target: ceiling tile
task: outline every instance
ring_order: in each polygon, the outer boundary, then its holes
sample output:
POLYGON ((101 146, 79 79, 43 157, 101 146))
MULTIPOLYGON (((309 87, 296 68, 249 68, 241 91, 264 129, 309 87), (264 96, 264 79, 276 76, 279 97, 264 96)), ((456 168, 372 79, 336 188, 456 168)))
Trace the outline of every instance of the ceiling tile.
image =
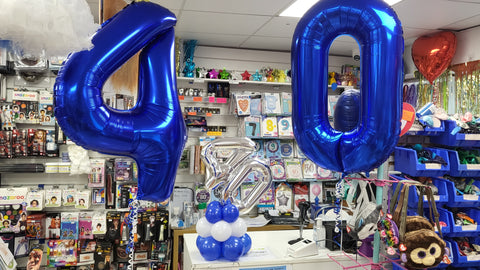
POLYGON ((166 8, 171 10, 172 9, 180 10, 185 0, 151 0, 151 2, 158 4, 166 8))
POLYGON ((297 24, 300 18, 286 17, 273 17, 270 21, 263 26, 259 31, 254 34, 257 35, 262 36, 281 37, 289 37, 291 38, 293 34, 297 24))
POLYGON ((458 30, 470 28, 471 27, 480 25, 480 15, 478 15, 458 21, 449 25, 446 25, 441 28, 443 29, 454 30, 458 30))
POLYGON ((250 35, 254 33, 264 24, 268 21, 269 17, 264 16, 246 15, 234 14, 216 13, 214 14, 206 12, 188 11, 183 11, 178 19, 177 27, 178 31, 223 34, 250 35))
POLYGON ((293 38, 269 37, 257 36, 253 36, 249 38, 241 45, 241 48, 248 48, 259 49, 279 51, 290 51, 291 47, 291 39, 293 38))
POLYGON ((404 27, 420 28, 427 29, 439 29, 458 21, 467 18, 480 14, 480 5, 472 3, 457 2, 442 0, 405 0, 393 6, 404 27))
POLYGON ((217 34, 202 33, 192 32, 176 31, 175 35, 181 39, 188 40, 193 39, 198 41, 198 44, 201 44, 203 46, 209 46, 230 47, 237 48, 249 37, 246 35, 239 35, 217 34))
POLYGON ((220 12, 223 13, 249 14, 256 15, 275 15, 279 13, 289 5, 293 0, 260 0, 262 1, 254 0, 231 1, 225 0, 186 0, 184 8, 185 10, 198 11, 220 12))

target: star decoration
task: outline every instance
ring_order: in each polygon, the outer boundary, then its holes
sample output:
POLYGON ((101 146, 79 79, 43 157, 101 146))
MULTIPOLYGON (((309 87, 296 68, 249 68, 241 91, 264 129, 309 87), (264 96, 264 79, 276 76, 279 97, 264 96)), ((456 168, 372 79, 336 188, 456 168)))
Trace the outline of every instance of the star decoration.
POLYGON ((284 194, 282 194, 278 197, 277 197, 279 204, 279 206, 287 206, 287 205, 289 198, 290 197, 288 197, 284 194))
POLYGON ((211 79, 215 79, 218 78, 218 74, 220 74, 216 71, 214 70, 216 69, 213 69, 209 72, 207 73, 209 74, 211 79))
POLYGON ((256 70, 255 74, 252 75, 253 79, 253 81, 262 81, 262 75, 258 72, 260 71, 256 70))
POLYGON ((226 71, 225 67, 222 71, 221 69, 219 75, 220 75, 220 79, 229 79, 230 75, 230 73, 226 71))
POLYGON ((245 72, 241 74, 242 76, 242 80, 246 80, 248 81, 251 75, 246 69, 245 72))

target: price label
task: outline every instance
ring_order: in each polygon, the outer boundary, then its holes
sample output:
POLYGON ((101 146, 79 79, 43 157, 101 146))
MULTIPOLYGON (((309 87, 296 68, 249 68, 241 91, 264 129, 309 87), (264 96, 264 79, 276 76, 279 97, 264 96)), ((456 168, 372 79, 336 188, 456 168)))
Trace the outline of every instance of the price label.
POLYGON ((478 225, 472 224, 468 225, 461 226, 462 231, 476 231, 478 227, 476 226, 478 225))
POLYGON ((480 170, 480 164, 466 164, 467 171, 468 170, 480 170))
POLYGON ((465 200, 472 201, 476 201, 480 198, 479 197, 478 195, 466 194, 468 195, 463 195, 463 199, 465 200))
POLYGON ((435 170, 441 169, 441 164, 433 163, 429 163, 425 164, 425 167, 426 169, 435 170))
POLYGON ((480 134, 465 134, 465 140, 480 140, 480 134))
POLYGON ((193 101, 196 102, 202 102, 203 98, 202 100, 202 97, 193 97, 193 101))

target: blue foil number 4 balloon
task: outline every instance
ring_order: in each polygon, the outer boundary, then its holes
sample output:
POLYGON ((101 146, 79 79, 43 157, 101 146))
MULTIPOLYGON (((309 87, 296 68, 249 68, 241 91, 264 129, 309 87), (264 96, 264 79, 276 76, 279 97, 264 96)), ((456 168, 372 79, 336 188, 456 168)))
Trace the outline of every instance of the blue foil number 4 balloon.
POLYGON ((378 166, 388 158, 399 138, 402 103, 403 60, 402 58, 404 47, 401 24, 392 8, 381 0, 343 0, 335 1, 321 0, 310 9, 301 19, 297 25, 292 42, 292 69, 293 113, 292 117, 295 137, 304 154, 321 167, 334 171, 348 173, 368 171, 378 166), (328 73, 328 51, 334 39, 340 35, 351 35, 359 44, 361 52, 361 76, 360 117, 358 126, 351 131, 341 132, 331 127, 327 114, 328 102, 327 97, 328 73))
POLYGON ((109 154, 132 157, 138 163, 138 199, 162 201, 169 197, 173 189, 177 168, 187 137, 186 129, 176 91, 176 83, 174 57, 174 26, 177 20, 172 12, 156 4, 147 2, 133 2, 104 24, 94 36, 92 42, 94 46, 91 50, 78 52, 71 55, 60 70, 54 87, 55 101, 55 113, 58 122, 65 133, 71 140, 87 149, 109 154), (132 109, 121 111, 110 108, 104 104, 101 91, 105 81, 124 63, 141 49, 139 64, 139 78, 137 103, 132 109))

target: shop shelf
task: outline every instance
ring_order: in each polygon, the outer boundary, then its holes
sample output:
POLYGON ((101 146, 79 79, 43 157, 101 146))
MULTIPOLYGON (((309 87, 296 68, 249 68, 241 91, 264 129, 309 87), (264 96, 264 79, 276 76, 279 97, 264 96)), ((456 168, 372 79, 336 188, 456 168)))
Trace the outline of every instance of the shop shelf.
POLYGON ((444 159, 447 163, 447 165, 443 165, 435 163, 429 163, 423 164, 418 162, 418 157, 416 151, 412 149, 400 147, 395 147, 395 170, 399 171, 412 176, 427 176, 431 177, 438 176, 442 176, 446 174, 450 171, 450 166, 448 162, 448 154, 446 150, 437 148, 424 148, 430 150, 444 159))
MULTIPOLYGON (((443 181, 446 183, 446 187, 448 194, 448 200, 447 205, 451 207, 476 207, 480 206, 480 202, 479 197, 478 195, 470 194, 457 195, 457 191, 453 182, 446 179, 443 179, 439 178, 439 180, 443 181)), ((480 187, 480 181, 476 179, 473 183, 474 186, 480 187)))
MULTIPOLYGON (((480 255, 464 256, 460 255, 458 244, 454 241, 452 239, 451 243, 452 247, 452 251, 454 260, 453 259, 452 265, 456 267, 462 267, 462 269, 466 269, 463 267, 474 267, 480 265, 480 255)), ((471 243, 480 244, 480 238, 478 237, 471 237, 469 238, 471 243)))
POLYGON ((448 175, 456 177, 480 177, 480 164, 461 164, 459 159, 458 152, 454 150, 447 150, 448 152, 450 168, 450 173, 449 171, 448 175))
MULTIPOLYGON (((447 210, 443 209, 441 209, 445 211, 448 217, 451 228, 450 232, 446 233, 449 237, 473 236, 476 236, 480 234, 480 227, 477 225, 465 225, 467 226, 456 225, 453 213, 447 210)), ((480 209, 472 208, 462 208, 460 211, 465 213, 474 220, 478 223, 480 220, 480 209)), ((442 227, 442 231, 443 233, 443 229, 442 227)))
POLYGON ((455 121, 449 120, 445 121, 445 132, 444 132, 438 136, 433 136, 429 139, 432 143, 444 145, 449 146, 476 147, 480 147, 480 134, 471 134, 457 133, 453 135, 454 131, 457 127, 456 122, 455 121))

